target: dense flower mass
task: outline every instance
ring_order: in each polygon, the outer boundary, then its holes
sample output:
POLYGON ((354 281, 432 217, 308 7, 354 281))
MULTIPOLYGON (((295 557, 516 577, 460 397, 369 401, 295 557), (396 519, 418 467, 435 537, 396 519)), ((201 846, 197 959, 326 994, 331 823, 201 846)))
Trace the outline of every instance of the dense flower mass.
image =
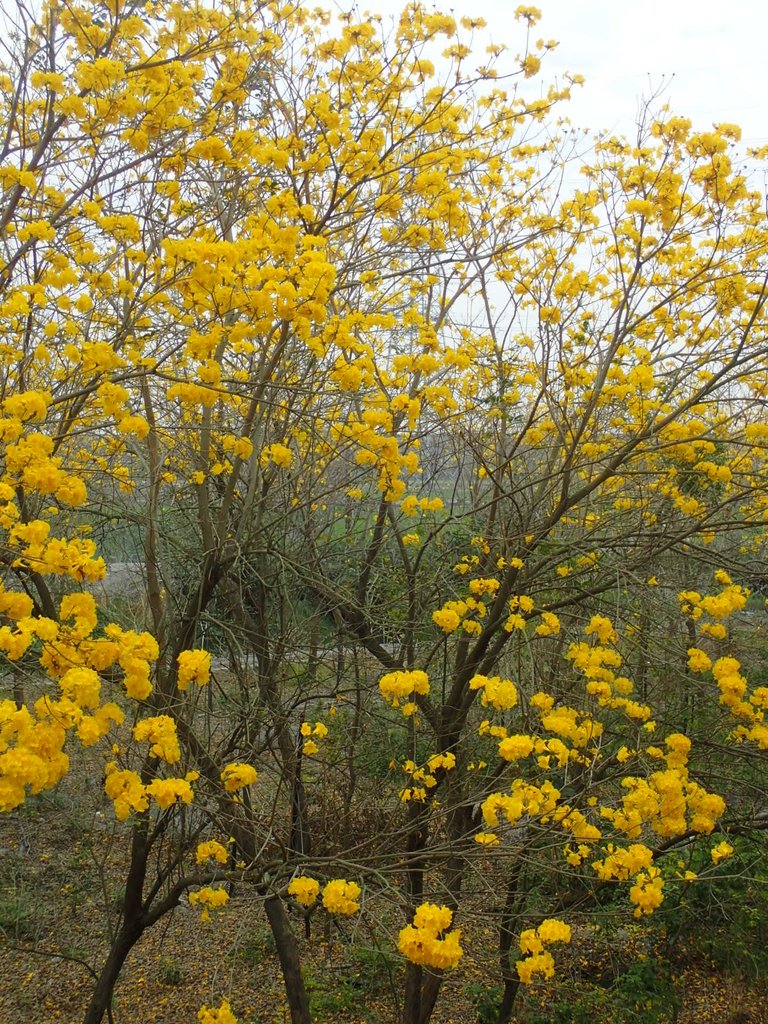
POLYGON ((210 922, 210 910, 220 908, 228 902, 229 896, 227 890, 220 886, 216 888, 206 886, 190 893, 189 898, 190 905, 202 907, 201 921, 210 922))
POLYGON ((344 879, 330 880, 322 889, 322 902, 325 909, 332 913, 347 916, 355 914, 359 911, 360 907, 359 899, 362 891, 358 884, 344 879))
POLYGON ((191 682, 196 682, 200 687, 209 683, 211 662, 210 653, 203 649, 182 651, 178 656, 178 671, 177 684, 180 691, 185 691, 191 682))
POLYGON ((463 953, 460 943, 461 929, 449 930, 453 919, 453 912, 447 907, 429 903, 422 903, 416 910, 412 922, 400 931, 398 939, 398 947, 401 953, 414 963, 438 969, 451 969, 457 966, 463 953))
POLYGON ((299 876, 291 880, 288 886, 288 893, 295 898, 298 903, 307 908, 313 906, 317 899, 320 889, 320 885, 317 880, 307 876, 299 876))
POLYGON ((227 765, 221 773, 221 780, 224 784, 224 788, 229 792, 233 792, 251 785, 255 782, 258 776, 257 772, 251 765, 237 762, 227 765))
POLYGON ((524 984, 530 984, 537 973, 546 978, 553 977, 555 968, 553 956, 546 947, 554 943, 571 943, 571 927, 558 919, 545 919, 537 928, 522 930, 519 940, 520 951, 526 956, 517 962, 516 967, 520 981, 524 984))
POLYGON ((197 864, 201 864, 211 860, 223 865, 227 863, 228 855, 226 847, 217 841, 213 840, 209 840, 198 844, 195 856, 197 864))
POLYGON ((384 674, 379 681, 379 687, 382 697, 390 702, 393 707, 400 707, 403 700, 402 711, 407 717, 416 710, 417 706, 410 698, 414 695, 426 696, 429 692, 430 688, 429 680, 426 672, 419 670, 411 671, 396 671, 384 674))
POLYGON ((202 1006, 198 1013, 198 1019, 201 1024, 237 1024, 237 1020, 232 1012, 230 1003, 224 998, 218 1008, 202 1006))
POLYGON ((150 741, 150 755, 163 760, 169 764, 179 761, 180 753, 175 724, 171 717, 163 715, 152 718, 143 719, 134 727, 133 734, 137 741, 150 741))

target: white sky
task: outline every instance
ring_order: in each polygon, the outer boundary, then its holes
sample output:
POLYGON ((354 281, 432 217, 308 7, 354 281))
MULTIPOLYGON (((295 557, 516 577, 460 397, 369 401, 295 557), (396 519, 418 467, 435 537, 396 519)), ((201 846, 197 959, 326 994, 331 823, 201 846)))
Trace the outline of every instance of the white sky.
MULTIPOLYGON (((640 99, 668 81, 665 98, 675 113, 690 117, 696 126, 706 130, 713 122, 728 121, 741 125, 745 146, 768 145, 768 3, 763 0, 634 0, 532 0, 544 15, 531 36, 558 39, 559 49, 546 57, 541 80, 564 70, 581 73, 587 79, 584 87, 575 90, 567 112, 576 126, 631 134, 640 99)), ((518 51, 525 36, 512 15, 520 0, 438 0, 436 7, 447 14, 485 18, 494 42, 507 42, 513 54, 518 51)), ((399 13, 405 0, 359 0, 359 7, 388 15, 399 13)), ((347 11, 353 4, 345 0, 325 0, 328 6, 347 11)))

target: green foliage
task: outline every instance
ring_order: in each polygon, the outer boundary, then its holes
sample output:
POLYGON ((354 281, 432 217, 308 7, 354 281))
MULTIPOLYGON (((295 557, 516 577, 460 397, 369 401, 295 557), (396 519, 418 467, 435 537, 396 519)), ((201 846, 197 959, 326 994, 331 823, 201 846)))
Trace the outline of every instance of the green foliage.
POLYGON ((538 1008, 531 1010, 526 1018, 527 1024, 593 1024, 605 1007, 608 1001, 606 993, 600 989, 592 991, 586 991, 568 999, 559 999, 548 1004, 544 1009, 538 1008))
MULTIPOLYGON (((599 986, 589 987, 583 983, 573 988, 566 998, 560 998, 541 1007, 530 1010, 526 1018, 526 1024, 595 1024, 599 1021, 609 1024, 668 1024, 673 1017, 673 1009, 677 1000, 667 963, 654 957, 641 957, 635 960, 606 987, 599 986)), ((478 1024, 494 1024, 495 1017, 478 1018, 478 1024)))
POLYGON ((236 954, 243 962, 257 966, 263 959, 274 956, 276 952, 275 940, 271 931, 265 924, 249 930, 236 946, 236 954))
POLYGON ((670 1009, 677 1001, 667 962, 651 957, 638 959, 619 977, 611 990, 616 1009, 615 1024, 662 1024, 670 1019, 670 1009))
POLYGON ((158 973, 158 978, 163 985, 170 986, 176 986, 181 984, 184 978, 184 973, 177 959, 172 956, 164 956, 160 958, 158 973))
POLYGON ((382 1024, 382 1018, 378 1010, 365 1008, 366 997, 376 997, 384 1002, 388 993, 396 987, 402 968, 400 958, 384 950, 365 947, 351 947, 346 951, 347 961, 335 970, 326 970, 319 974, 312 971, 306 972, 305 977, 313 1020, 319 1024, 339 1013, 355 1013, 356 1018, 369 1024, 382 1024))
POLYGON ((499 986, 488 986, 481 983, 473 983, 467 986, 465 990, 475 1010, 477 1024, 496 1024, 502 997, 503 989, 499 986))
POLYGON ((721 836, 716 834, 711 838, 714 844, 726 837, 734 846, 734 855, 713 868, 707 848, 693 849, 689 868, 705 878, 698 884, 680 886, 677 901, 669 899, 661 915, 676 943, 686 943, 693 951, 723 972, 754 979, 765 977, 768 972, 768 863, 766 859, 764 838, 721 836))
POLYGON ((0 932, 13 942, 18 942, 35 935, 37 930, 34 909, 33 898, 25 889, 8 889, 0 891, 0 932))

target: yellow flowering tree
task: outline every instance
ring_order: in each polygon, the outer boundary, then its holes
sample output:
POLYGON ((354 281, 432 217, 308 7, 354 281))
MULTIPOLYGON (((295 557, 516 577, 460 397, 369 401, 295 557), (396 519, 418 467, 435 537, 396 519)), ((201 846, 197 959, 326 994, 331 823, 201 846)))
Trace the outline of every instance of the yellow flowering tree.
MULTIPOLYGON (((630 912, 643 918, 663 903, 669 855, 713 833, 727 809, 695 757, 701 703, 727 740, 766 750, 766 687, 750 685, 725 624, 747 606, 751 563, 766 543, 766 230, 759 203, 733 165, 734 126, 701 131, 665 110, 646 116, 635 142, 600 137, 571 196, 557 190, 568 136, 553 110, 579 78, 529 92, 553 44, 533 39, 538 10, 521 6, 516 54, 485 42, 483 24, 408 4, 389 33, 380 20, 244 0, 66 5, 47 0, 1 66, 0 200, 0 525, 3 549, 0 642, 13 682, 0 707, 0 809, 9 813, 64 778, 72 755, 99 771, 128 853, 120 920, 84 1017, 88 1024, 104 1019, 123 962, 145 931, 186 899, 210 922, 241 881, 258 894, 275 937, 293 1024, 309 1024, 310 1011, 291 914, 357 916, 394 941, 407 964, 399 1012, 405 1024, 428 1024, 445 974, 462 960, 462 891, 480 877, 497 925, 500 1024, 509 1019, 518 985, 555 972, 553 948, 572 937, 565 915, 606 887, 624 884, 630 912), (376 827, 357 834, 375 794, 360 781, 366 753, 381 744, 384 713, 394 768, 376 827), (129 617, 100 585, 123 545, 140 580, 129 617), (323 830, 316 809, 322 805, 336 827, 323 830)), ((200 1019, 232 1019, 227 1000, 200 1019)), ((714 865, 734 850, 724 839, 711 850, 714 865)))

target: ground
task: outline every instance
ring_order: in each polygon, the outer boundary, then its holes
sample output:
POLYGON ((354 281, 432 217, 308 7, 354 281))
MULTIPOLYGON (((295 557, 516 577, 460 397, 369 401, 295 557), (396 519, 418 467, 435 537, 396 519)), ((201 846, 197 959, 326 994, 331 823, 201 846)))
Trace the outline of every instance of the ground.
MULTIPOLYGON (((103 955, 107 904, 113 911, 124 846, 113 842, 109 805, 97 808, 87 822, 76 806, 77 786, 64 783, 58 792, 36 798, 20 811, 0 819, 0 1022, 75 1024, 82 1020, 92 981, 88 968, 103 955)), ((184 904, 147 934, 130 956, 117 990, 114 1012, 115 1024, 194 1024, 201 1004, 216 1004, 227 994, 241 1024, 287 1024, 289 1018, 272 941, 256 895, 245 889, 233 891, 230 903, 207 924, 201 923, 198 910, 184 904)), ((619 1019, 649 1024, 675 1020, 674 1008, 651 998, 643 1004, 642 966, 660 955, 641 931, 616 931, 623 948, 609 948, 592 926, 577 927, 573 947, 561 956, 556 980, 522 993, 517 1024, 593 1024, 617 1021, 618 989, 611 987, 619 964, 640 964, 633 969, 635 1012, 619 1019)), ((317 1024, 396 1024, 391 981, 402 967, 392 950, 378 951, 366 943, 365 922, 331 926, 316 921, 310 941, 304 940, 302 922, 296 921, 306 955, 306 971, 317 1024)), ((678 949, 670 971, 678 1003, 677 1024, 765 1024, 768 1020, 768 983, 741 978, 678 949)), ((489 963, 494 953, 482 930, 471 927, 468 945, 482 953, 467 956, 445 983, 434 1024, 484 1024, 485 941, 489 963)))

